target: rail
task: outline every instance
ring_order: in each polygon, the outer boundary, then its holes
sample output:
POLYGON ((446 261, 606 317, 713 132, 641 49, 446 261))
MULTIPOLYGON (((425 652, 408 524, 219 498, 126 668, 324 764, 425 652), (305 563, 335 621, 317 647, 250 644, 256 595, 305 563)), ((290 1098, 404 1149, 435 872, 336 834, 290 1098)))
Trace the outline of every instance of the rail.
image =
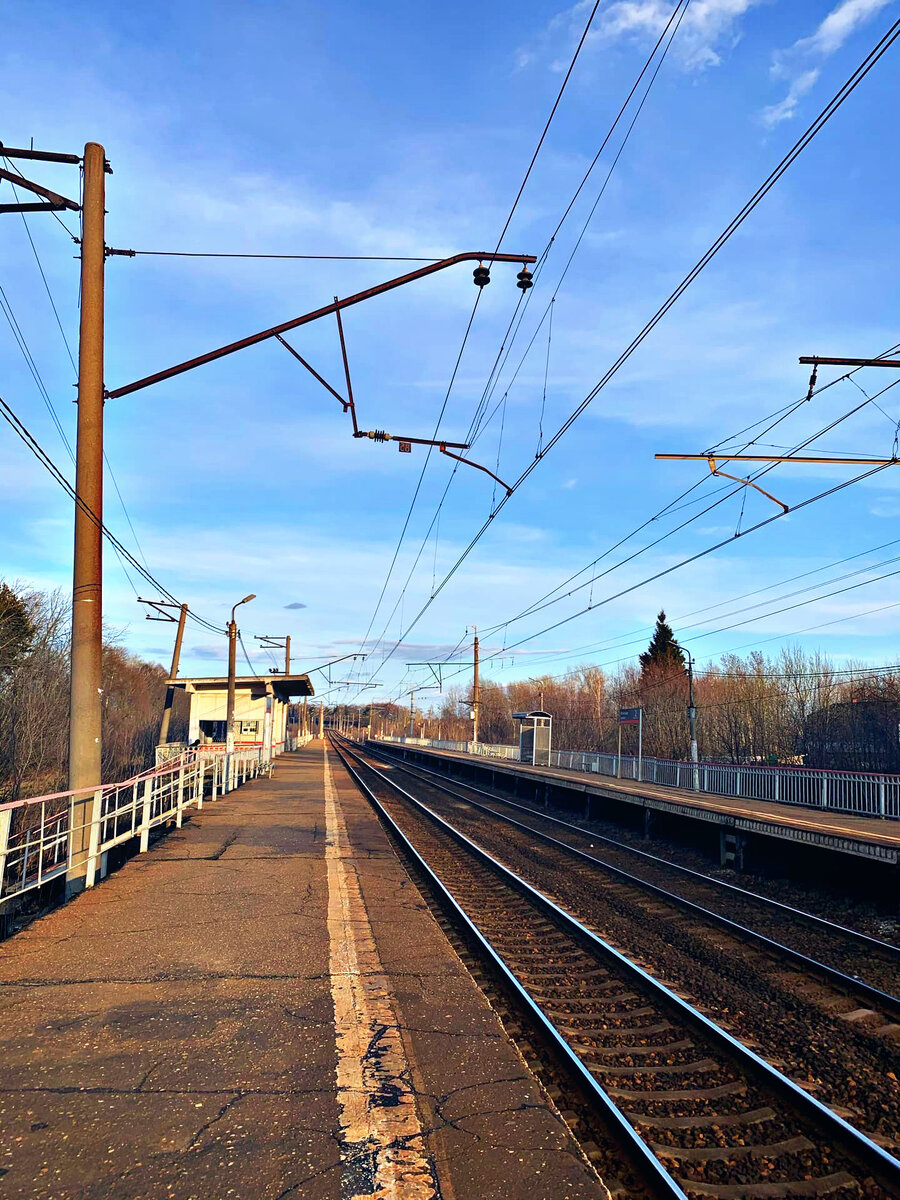
MULTIPOLYGON (((579 772, 654 784, 717 795, 810 807, 856 815, 900 819, 900 775, 861 772, 821 770, 816 768, 703 762, 697 764, 677 760, 564 750, 552 750, 550 756, 550 766, 579 772)), ((382 741, 519 761, 519 750, 516 746, 389 736, 382 736, 382 741)))
POLYGON ((180 828, 185 808, 202 808, 205 799, 213 800, 269 769, 258 748, 224 755, 209 747, 188 750, 124 781, 96 788, 62 792, 0 804, 0 910, 8 901, 70 872, 85 875, 85 885, 90 888, 105 871, 105 854, 118 845, 138 837, 140 852, 148 850, 150 830, 172 820, 180 828), (75 820, 76 801, 90 797, 89 819, 80 823, 75 820))

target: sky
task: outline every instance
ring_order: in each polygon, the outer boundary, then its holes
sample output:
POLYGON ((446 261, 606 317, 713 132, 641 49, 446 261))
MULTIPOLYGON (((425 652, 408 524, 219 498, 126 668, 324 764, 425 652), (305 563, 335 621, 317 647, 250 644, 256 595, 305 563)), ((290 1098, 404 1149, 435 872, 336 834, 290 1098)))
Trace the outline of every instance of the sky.
MULTIPOLYGON (((809 372, 799 355, 876 356, 900 342, 894 257, 898 174, 893 147, 900 82, 895 44, 637 350, 548 451, 552 437, 899 16, 899 0, 691 0, 657 73, 659 54, 554 237, 556 229, 673 10, 665 0, 602 0, 500 247, 543 260, 527 296, 516 290, 517 264, 496 264, 476 308, 471 262, 447 269, 345 310, 343 323, 359 427, 421 438, 475 439, 466 455, 508 483, 534 468, 510 497, 487 475, 438 454, 352 438, 349 414, 274 340, 106 404, 106 523, 167 590, 223 630, 233 603, 253 591, 239 623, 254 671, 273 663, 254 637, 290 635, 297 671, 363 650, 369 654, 313 677, 330 700, 389 699, 434 679, 418 662, 450 658, 462 671, 477 626, 488 677, 506 681, 592 662, 614 669, 642 649, 662 608, 701 666, 730 651, 820 649, 840 663, 897 661, 900 480, 891 467, 801 508, 797 505, 866 471, 849 465, 780 465, 761 483, 776 499, 711 476, 706 462, 655 461, 655 452, 699 454, 716 445, 778 455, 810 441, 804 453, 889 457, 896 451, 900 393, 891 370, 868 368, 805 399, 809 372), (511 622, 549 593, 553 603, 511 622)), ((436 7, 406 3, 74 3, 10 2, 0 59, 0 141, 78 154, 86 141, 101 141, 114 171, 107 179, 107 245, 142 251, 437 258, 495 248, 593 5, 524 0, 436 7)), ((106 386, 110 389, 412 270, 416 264, 384 261, 193 258, 168 254, 109 258, 106 279, 106 386)), ((1 215, 0 287, 67 439, 74 446, 78 303, 77 245, 52 215, 1 215)), ((5 424, 0 429, 0 578, 42 588, 71 587, 72 503, 5 424)), ((106 547, 103 608, 110 633, 136 654, 168 663, 172 627, 146 621, 136 598, 157 594, 106 547)), ((68 452, 8 321, 0 321, 0 394, 70 479, 68 452)), ((345 387, 337 326, 330 316, 288 335, 295 348, 343 395, 345 387)), ((181 673, 224 674, 227 639, 189 623, 181 673)), ((77 198, 78 168, 18 162, 26 176, 77 198)), ((823 367, 819 386, 843 374, 823 367)))

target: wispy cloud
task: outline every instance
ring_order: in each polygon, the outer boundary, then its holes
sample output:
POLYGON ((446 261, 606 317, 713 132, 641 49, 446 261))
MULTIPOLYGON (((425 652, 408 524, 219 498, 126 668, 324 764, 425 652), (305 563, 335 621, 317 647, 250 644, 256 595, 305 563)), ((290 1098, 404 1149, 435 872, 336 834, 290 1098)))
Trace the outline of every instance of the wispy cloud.
MULTIPOLYGON (((720 65, 724 55, 741 39, 740 23, 746 12, 768 0, 694 0, 682 19, 673 52, 682 67, 690 71, 700 71, 720 65)), ((672 12, 671 0, 616 0, 600 13, 586 44, 608 44, 624 40, 652 43, 666 27, 672 12)), ((567 43, 580 36, 592 0, 581 0, 559 14, 551 20, 532 46, 519 49, 515 63, 522 68, 543 57, 542 50, 547 46, 558 47, 560 34, 564 33, 567 43)), ((564 70, 568 60, 561 55, 552 62, 553 69, 564 70)))
POLYGON ((856 30, 895 0, 841 0, 821 22, 812 34, 797 41, 787 49, 776 52, 771 70, 774 79, 788 82, 788 91, 781 101, 762 110, 761 117, 763 124, 770 128, 795 116, 801 100, 813 87, 819 78, 823 61, 839 50, 856 30))

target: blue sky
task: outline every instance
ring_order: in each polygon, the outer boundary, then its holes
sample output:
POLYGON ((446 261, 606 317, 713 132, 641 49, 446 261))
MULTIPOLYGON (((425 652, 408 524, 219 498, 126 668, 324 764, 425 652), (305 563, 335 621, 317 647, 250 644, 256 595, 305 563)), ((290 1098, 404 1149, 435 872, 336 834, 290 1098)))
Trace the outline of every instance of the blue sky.
MULTIPOLYGON (((806 394, 799 354, 877 354, 899 341, 894 263, 898 169, 893 147, 900 78, 894 46, 665 320, 529 477, 415 626, 407 628, 490 511, 495 488, 486 475, 461 467, 414 566, 453 464, 432 456, 382 605, 372 618, 425 455, 353 440, 341 408, 273 341, 106 405, 107 453, 151 571, 198 613, 224 626, 231 604, 250 590, 259 597, 243 610, 243 635, 291 633, 298 669, 357 649, 368 628, 384 638, 357 676, 379 679, 383 697, 410 685, 404 662, 446 654, 472 625, 496 627, 586 565, 709 472, 703 463, 657 463, 655 451, 700 452, 806 394)), ((100 140, 116 172, 108 181, 108 243, 119 249, 434 256, 494 247, 590 8, 532 1, 473 6, 337 3, 10 4, 2 58, 2 141, 69 152, 100 140)), ((621 139, 614 136, 552 248, 487 411, 494 412, 470 454, 512 479, 580 401, 900 13, 897 0, 693 0, 553 305, 553 326, 538 325, 621 139)), ((607 598, 779 510, 755 492, 736 495, 571 598, 485 638, 491 654, 594 602, 593 611, 496 658, 487 673, 508 679, 584 661, 611 662, 641 648, 616 649, 666 608, 702 660, 739 647, 776 651, 793 639, 844 660, 895 662, 898 589, 887 560, 899 554, 900 479, 888 470, 614 601, 607 598), (821 567, 821 573, 692 618, 684 615, 821 567), (861 581, 865 586, 773 616, 767 612, 861 581), (726 619, 731 610, 762 600, 768 606, 726 619)), ((403 272, 403 264, 136 257, 108 261, 106 379, 111 388, 403 272)), ((361 426, 431 437, 476 295, 468 265, 354 307, 343 318, 361 426)), ((614 0, 601 7, 502 248, 540 255, 672 8, 659 0, 614 0)), ((70 586, 71 505, 11 432, 0 431, 0 574, 46 587, 70 586)), ((3 218, 0 281, 66 431, 74 436, 73 372, 19 216, 3 218)), ((497 266, 482 298, 440 429, 448 439, 463 440, 518 299, 514 267, 497 266)), ((72 242, 51 216, 27 220, 71 347, 77 341, 77 263, 72 242)), ((900 386, 815 441, 808 451, 890 455, 900 414, 900 386)), ((167 627, 146 623, 116 556, 106 553, 106 621, 134 651, 165 662, 170 652, 167 627)), ((0 326, 3 395, 62 467, 67 454, 5 321, 0 326)), ((791 448, 866 398, 846 381, 812 399, 762 441, 791 448)), ((850 467, 780 467, 765 485, 790 506, 852 475, 850 467)), ((343 369, 333 320, 294 333, 293 344, 340 388, 343 369)), ((182 671, 209 675, 224 669, 225 641, 196 628, 187 637, 182 671)), ((64 194, 78 188, 72 168, 19 166, 64 194)), ((655 521, 601 564, 609 567, 679 523, 655 521)), ((107 523, 137 553, 115 492, 107 485, 107 523)), ((855 378, 869 396, 892 381, 892 372, 869 369, 855 378)), ((691 497, 724 496, 711 478, 691 497)))

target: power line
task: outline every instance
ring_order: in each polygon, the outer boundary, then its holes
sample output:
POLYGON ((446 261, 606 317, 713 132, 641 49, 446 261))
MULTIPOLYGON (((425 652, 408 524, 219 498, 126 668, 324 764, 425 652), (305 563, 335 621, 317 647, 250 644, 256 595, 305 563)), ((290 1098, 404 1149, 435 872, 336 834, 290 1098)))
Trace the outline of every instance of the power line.
MULTIPOLYGON (((65 477, 34 436, 29 431, 8 403, 0 397, 0 415, 62 488, 93 523, 99 527, 103 534, 118 553, 124 556, 136 571, 162 595, 176 604, 180 603, 129 551, 78 495, 74 487, 65 477)), ((224 630, 189 609, 189 614, 194 621, 213 633, 223 634, 224 630)))
MULTIPOLYGON (((77 380, 78 368, 36 246, 32 237, 25 213, 19 213, 39 272, 72 368, 77 380)), ((146 559, 107 453, 104 448, 104 460, 123 512, 132 534, 139 554, 146 565, 146 559)), ((70 458, 74 464, 74 457, 71 446, 58 418, 54 407, 41 378, 39 385, 70 458)), ((118 558, 128 581, 137 596, 137 591, 120 557, 118 558)), ((25 346, 23 335, 21 345, 31 366, 34 359, 25 346)), ((18 194, 15 185, 11 184, 14 195, 18 203, 18 194)), ((38 383, 39 374, 35 364, 33 373, 38 383)), ((9 307, 9 301, 4 294, 4 299, 9 307)), ((4 157, 4 162, 8 164, 9 160, 4 157)))

